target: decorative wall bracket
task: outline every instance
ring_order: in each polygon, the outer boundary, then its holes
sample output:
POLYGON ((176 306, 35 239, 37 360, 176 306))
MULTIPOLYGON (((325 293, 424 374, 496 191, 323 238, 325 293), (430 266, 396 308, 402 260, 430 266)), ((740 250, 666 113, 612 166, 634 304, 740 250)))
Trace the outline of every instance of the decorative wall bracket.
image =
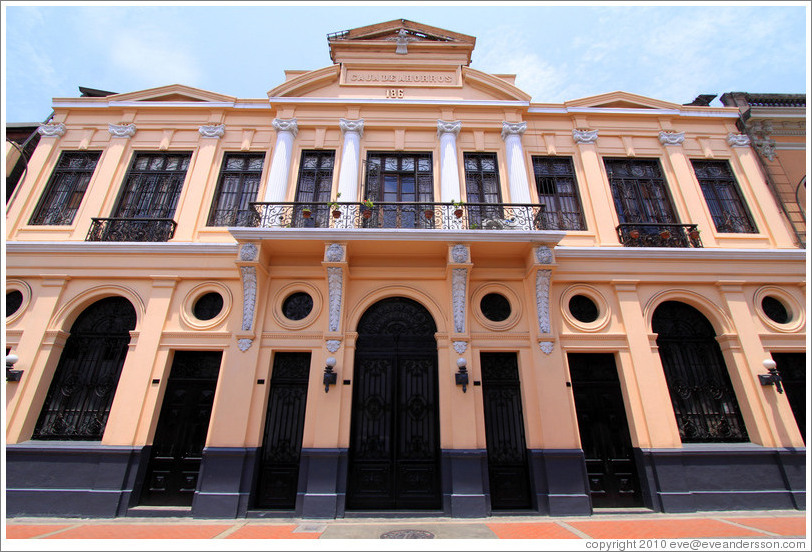
POLYGON ((685 137, 685 132, 667 131, 659 131, 659 137, 660 143, 666 146, 673 146, 682 145, 684 141, 685 137))
POLYGON ((594 130, 579 128, 572 130, 573 140, 578 144, 594 144, 598 137, 598 129, 594 130))
POLYGON ((199 132, 202 137, 213 138, 220 138, 224 135, 225 129, 225 124, 219 124, 217 125, 204 125, 199 127, 199 132))
POLYGON ((136 126, 134 123, 120 124, 114 124, 110 123, 108 126, 108 131, 111 135, 113 137, 131 138, 135 134, 136 130, 136 126))
POLYGON ((44 137, 59 137, 63 136, 66 131, 66 128, 64 124, 60 122, 61 123, 53 123, 40 125, 37 130, 40 135, 44 137))

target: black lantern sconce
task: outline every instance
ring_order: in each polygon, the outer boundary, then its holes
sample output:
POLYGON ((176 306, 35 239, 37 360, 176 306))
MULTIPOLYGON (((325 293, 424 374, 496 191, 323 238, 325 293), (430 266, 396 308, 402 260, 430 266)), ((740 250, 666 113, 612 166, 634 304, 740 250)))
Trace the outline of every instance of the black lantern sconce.
POLYGON ((769 373, 767 374, 759 374, 758 376, 761 386, 775 385, 778 393, 783 395, 782 379, 778 371, 777 366, 775 361, 769 359, 763 361, 763 365, 769 373))
POLYGON ((469 375, 467 371, 467 362, 462 356, 457 360, 458 370, 455 374, 455 379, 456 385, 461 385, 464 393, 466 392, 467 386, 469 382, 469 375))
POLYGON ((328 357, 325 362, 326 366, 324 370, 324 374, 323 381, 325 388, 325 392, 329 392, 329 385, 337 385, 337 374, 333 370, 336 364, 336 360, 335 357, 328 357))
POLYGON ((20 381, 24 370, 17 370, 13 369, 14 364, 19 360, 18 355, 10 354, 6 356, 6 382, 16 382, 20 381))

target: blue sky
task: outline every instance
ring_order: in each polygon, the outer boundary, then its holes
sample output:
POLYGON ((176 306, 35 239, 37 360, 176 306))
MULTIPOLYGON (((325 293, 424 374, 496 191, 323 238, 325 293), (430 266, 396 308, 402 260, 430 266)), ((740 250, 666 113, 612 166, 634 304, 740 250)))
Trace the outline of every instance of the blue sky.
POLYGON ((52 98, 78 96, 79 85, 122 93, 177 83, 244 98, 266 98, 267 91, 284 81, 284 69, 317 69, 331 64, 326 39, 327 33, 403 18, 477 37, 472 67, 492 73, 517 73, 517 85, 531 95, 534 102, 559 102, 617 90, 622 90, 677 103, 688 103, 701 93, 720 94, 731 91, 805 93, 808 80, 809 2, 736 3, 620 4, 578 2, 528 3, 423 2, 349 3, 321 2, 276 3, 246 2, 229 4, 92 2, 70 3, 4 2, 3 95, 5 122, 35 122, 48 117, 52 98))

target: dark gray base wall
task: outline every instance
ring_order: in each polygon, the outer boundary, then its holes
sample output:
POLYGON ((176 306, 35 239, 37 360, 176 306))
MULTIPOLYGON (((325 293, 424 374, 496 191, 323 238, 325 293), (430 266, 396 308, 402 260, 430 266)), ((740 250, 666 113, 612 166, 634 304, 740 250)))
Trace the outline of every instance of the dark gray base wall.
POLYGON ((228 518, 245 517, 249 507, 256 474, 256 461, 259 449, 255 448, 229 447, 208 447, 204 449, 197 489, 192 504, 192 516, 199 518, 228 518))
POLYGON ((592 511, 586 467, 582 449, 536 449, 528 451, 530 478, 535 494, 534 499, 534 509, 543 514, 553 516, 582 515, 591 515, 592 511))
POLYGON ((768 448, 755 445, 687 445, 680 449, 635 449, 646 506, 654 510, 670 513, 721 510, 805 509, 806 448, 768 448))
POLYGON ((345 506, 347 471, 347 449, 337 449, 302 449, 299 476, 299 491, 296 503, 296 514, 305 519, 332 519, 344 516, 345 506))
POLYGON ((6 503, 8 516, 50 516, 111 518, 125 514, 134 496, 138 469, 148 461, 148 449, 141 447, 108 446, 92 443, 33 441, 6 446, 6 503))
POLYGON ((443 513, 451 517, 466 518, 487 517, 490 513, 491 508, 488 487, 487 455, 485 450, 448 449, 441 452, 442 491, 443 495, 443 513))

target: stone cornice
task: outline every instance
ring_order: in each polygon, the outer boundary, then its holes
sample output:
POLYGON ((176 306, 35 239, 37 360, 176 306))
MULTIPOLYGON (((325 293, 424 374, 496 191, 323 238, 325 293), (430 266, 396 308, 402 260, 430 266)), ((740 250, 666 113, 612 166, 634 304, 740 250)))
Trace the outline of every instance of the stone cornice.
POLYGON ((587 258, 598 259, 603 258, 615 260, 622 259, 627 259, 687 260, 716 260, 793 261, 804 262, 806 258, 806 251, 802 249, 743 249, 721 248, 655 248, 591 247, 577 247, 557 246, 554 251, 557 259, 572 258, 587 258))
POLYGON ((227 255, 234 256, 238 250, 238 245, 234 243, 201 243, 179 242, 173 243, 163 242, 155 243, 133 242, 74 242, 66 241, 54 242, 15 241, 6 243, 6 253, 34 254, 59 253, 114 254, 164 254, 169 255, 190 254, 194 255, 205 254, 227 255))
POLYGON ((523 242, 544 243, 550 245, 557 244, 567 233, 555 231, 491 230, 435 230, 393 229, 348 229, 320 228, 304 229, 282 228, 241 228, 233 227, 228 230, 237 240, 245 241, 268 239, 293 240, 322 240, 331 242, 336 241, 415 241, 438 242, 523 242))

